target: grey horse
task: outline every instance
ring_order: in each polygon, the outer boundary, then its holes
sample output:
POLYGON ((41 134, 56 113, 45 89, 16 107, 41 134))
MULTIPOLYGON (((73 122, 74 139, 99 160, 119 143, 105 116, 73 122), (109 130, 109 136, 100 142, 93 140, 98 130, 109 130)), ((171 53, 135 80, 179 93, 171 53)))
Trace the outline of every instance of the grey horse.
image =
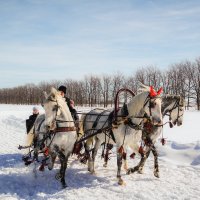
MULTIPOLYGON (((117 122, 114 123, 114 127, 112 129, 113 136, 114 136, 117 148, 117 164, 118 168, 117 172, 118 184, 122 185, 124 183, 121 177, 121 171, 123 151, 128 146, 134 150, 139 148, 137 143, 134 142, 141 138, 142 133, 140 128, 142 124, 142 121, 146 118, 151 118, 153 124, 162 124, 161 104, 161 100, 158 95, 151 96, 152 88, 148 91, 145 91, 135 96, 127 105, 122 107, 119 111, 117 117, 117 122), (135 127, 135 132, 128 132, 126 123, 130 123, 135 127)), ((82 117, 83 123, 83 130, 86 134, 88 130, 94 129, 99 130, 105 127, 109 126, 110 120, 109 118, 111 110, 97 109, 90 111, 83 119, 82 117)), ((91 173, 95 173, 94 166, 95 159, 98 150, 101 144, 109 140, 110 135, 102 133, 98 134, 92 138, 91 142, 86 142, 86 151, 90 151, 92 143, 94 147, 92 151, 92 156, 89 156, 88 165, 88 169, 91 173)))
POLYGON ((45 143, 46 150, 48 147, 48 153, 50 157, 49 170, 53 169, 54 162, 56 157, 58 156, 61 164, 61 168, 55 177, 60 180, 63 188, 67 187, 65 180, 65 174, 67 166, 68 159, 73 150, 73 148, 77 138, 77 135, 72 117, 68 107, 64 99, 55 88, 52 88, 50 94, 46 96, 45 101, 43 102, 45 114, 41 115, 37 118, 34 126, 35 132, 35 145, 34 152, 36 156, 40 150, 45 148, 43 148, 45 143))

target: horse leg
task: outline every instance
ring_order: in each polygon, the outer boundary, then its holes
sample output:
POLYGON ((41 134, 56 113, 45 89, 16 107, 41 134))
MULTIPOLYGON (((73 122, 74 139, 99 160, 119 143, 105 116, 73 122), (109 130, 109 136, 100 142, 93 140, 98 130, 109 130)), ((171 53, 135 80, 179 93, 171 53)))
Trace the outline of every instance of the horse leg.
POLYGON ((106 148, 106 152, 104 156, 104 162, 103 167, 107 167, 108 159, 109 161, 109 156, 111 153, 110 152, 113 147, 113 146, 114 145, 107 143, 106 148))
POLYGON ((153 156, 154 154, 154 176, 158 178, 161 176, 159 176, 159 172, 158 157, 158 153, 156 148, 153 144, 152 150, 153 156))
POLYGON ((123 158, 123 167, 126 172, 128 169, 127 156, 125 153, 122 158, 123 158))
POLYGON ((61 183, 63 188, 66 188, 67 186, 66 182, 65 181, 65 177, 67 165, 69 155, 68 157, 67 155, 63 161, 62 159, 63 165, 61 172, 60 170, 61 176, 61 183))
POLYGON ((101 144, 101 141, 98 139, 96 139, 96 142, 93 150, 92 151, 92 156, 89 158, 88 163, 88 169, 93 175, 95 172, 94 165, 96 156, 99 148, 101 144))
POLYGON ((90 146, 92 142, 90 140, 86 141, 86 143, 84 145, 85 152, 84 152, 83 156, 80 160, 80 161, 82 164, 86 164, 88 160, 90 157, 90 146))
POLYGON ((127 171, 127 175, 128 175, 137 171, 140 173, 142 173, 144 165, 150 153, 150 149, 151 150, 150 148, 146 153, 147 154, 141 154, 141 159, 137 166, 133 167, 134 168, 129 168, 127 171))
POLYGON ((66 182, 65 181, 65 172, 66 172, 68 157, 70 156, 65 156, 63 152, 59 151, 58 154, 60 160, 61 166, 60 171, 56 174, 56 178, 58 181, 59 179, 61 183, 63 188, 66 188, 67 186, 66 182))
POLYGON ((118 183, 119 185, 123 185, 124 183, 123 179, 121 177, 121 172, 122 160, 123 154, 119 152, 117 152, 117 168, 118 166, 117 173, 118 183))
POLYGON ((48 165, 48 169, 51 170, 53 169, 56 157, 57 157, 56 153, 52 152, 50 154, 50 163, 48 165))
POLYGON ((139 162, 138 169, 138 173, 143 174, 143 169, 147 159, 148 159, 149 156, 151 151, 151 147, 146 153, 145 156, 141 157, 141 161, 139 162))

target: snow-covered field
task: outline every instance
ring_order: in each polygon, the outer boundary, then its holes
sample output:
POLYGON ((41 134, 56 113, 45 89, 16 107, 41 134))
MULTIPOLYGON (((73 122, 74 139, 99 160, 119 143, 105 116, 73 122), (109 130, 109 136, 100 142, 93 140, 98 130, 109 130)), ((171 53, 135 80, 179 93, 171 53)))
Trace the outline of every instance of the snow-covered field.
MULTIPOLYGON (((0 199, 52 199, 81 200, 102 200, 109 199, 116 200, 153 199, 200 199, 200 131, 199 127, 200 123, 200 112, 195 111, 185 112, 183 127, 177 127, 170 129, 167 125, 164 129, 164 135, 167 139, 167 144, 163 147, 158 141, 157 145, 159 149, 160 178, 153 177, 153 156, 150 157, 145 168, 144 174, 138 174, 126 175, 124 169, 122 172, 124 181, 126 182, 126 186, 118 186, 116 176, 116 157, 114 152, 107 168, 103 168, 103 161, 100 157, 101 151, 99 151, 96 166, 96 175, 89 174, 86 166, 79 163, 74 156, 70 158, 69 167, 67 171, 66 179, 69 187, 63 190, 61 188, 60 182, 56 181, 54 177, 59 167, 58 162, 55 166, 55 169, 51 171, 46 170, 42 172, 33 173, 34 166, 25 167, 20 158, 24 152, 17 149, 19 144, 24 144, 25 138, 25 119, 31 114, 32 106, 8 105, 0 105, 0 199)), ((128 159, 129 166, 135 166, 140 158, 136 157, 134 160, 128 159)))

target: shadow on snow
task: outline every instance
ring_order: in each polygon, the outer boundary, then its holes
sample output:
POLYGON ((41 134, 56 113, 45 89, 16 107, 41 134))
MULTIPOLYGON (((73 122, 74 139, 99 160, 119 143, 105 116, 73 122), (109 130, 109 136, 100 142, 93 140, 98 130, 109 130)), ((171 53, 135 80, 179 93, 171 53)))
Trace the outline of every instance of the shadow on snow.
MULTIPOLYGON (((22 154, 8 154, 4 155, 0 155, 0 165, 1 169, 11 167, 14 169, 7 174, 0 174, 0 194, 9 194, 13 196, 16 195, 20 198, 27 199, 35 199, 40 198, 41 192, 47 197, 53 195, 61 190, 61 183, 55 179, 55 175, 58 170, 54 169, 50 172, 47 168, 43 173, 37 170, 36 177, 32 170, 33 170, 33 166, 28 166, 28 167, 18 164, 22 164, 21 158, 22 154), (20 167, 23 169, 19 172, 20 167), (15 170, 15 169, 17 169, 17 174, 15 170)), ((105 178, 94 176, 88 173, 85 168, 83 169, 71 168, 66 169, 66 181, 69 187, 66 188, 66 192, 69 190, 81 188, 85 187, 90 188, 95 187, 103 183, 109 183, 109 181, 105 178)))

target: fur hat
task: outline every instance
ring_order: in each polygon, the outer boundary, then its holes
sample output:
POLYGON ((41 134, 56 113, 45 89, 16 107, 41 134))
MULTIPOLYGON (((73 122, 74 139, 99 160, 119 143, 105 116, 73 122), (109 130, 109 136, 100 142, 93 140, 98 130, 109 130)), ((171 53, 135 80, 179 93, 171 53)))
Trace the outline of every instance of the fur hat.
POLYGON ((58 90, 64 92, 62 93, 66 94, 66 87, 62 85, 58 88, 58 90))

